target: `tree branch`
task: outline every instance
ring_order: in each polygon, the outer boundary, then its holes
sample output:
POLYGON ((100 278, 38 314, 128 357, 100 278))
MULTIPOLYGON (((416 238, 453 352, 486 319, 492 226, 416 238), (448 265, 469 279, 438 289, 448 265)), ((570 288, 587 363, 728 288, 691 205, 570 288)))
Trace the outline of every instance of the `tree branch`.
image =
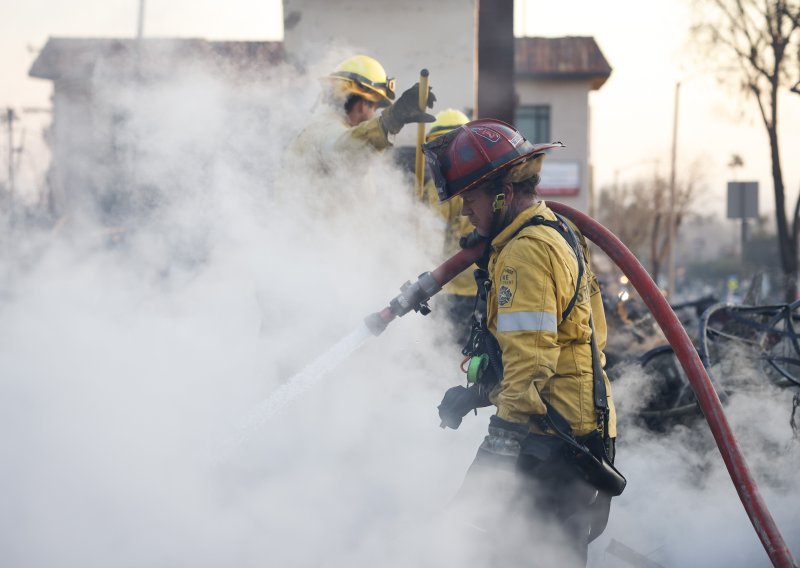
POLYGON ((750 18, 740 0, 735 1, 739 14, 734 14, 725 3, 719 0, 713 0, 723 13, 728 22, 728 33, 730 39, 714 32, 714 38, 716 42, 732 50, 738 59, 748 61, 753 68, 766 78, 770 78, 771 74, 763 63, 758 59, 763 50, 763 46, 768 43, 762 33, 757 31, 757 27, 750 18), (736 37, 744 36, 745 49, 736 43, 736 37), (756 30, 751 33, 750 26, 756 30))

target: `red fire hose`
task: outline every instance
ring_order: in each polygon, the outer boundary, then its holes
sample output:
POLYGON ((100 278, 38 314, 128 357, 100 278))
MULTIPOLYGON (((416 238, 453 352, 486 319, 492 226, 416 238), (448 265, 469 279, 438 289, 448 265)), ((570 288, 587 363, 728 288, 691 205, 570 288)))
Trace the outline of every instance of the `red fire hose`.
MULTIPOLYGON (((782 537, 751 475, 722 409, 722 405, 696 350, 674 312, 649 275, 630 251, 615 235, 590 217, 566 205, 548 201, 549 208, 570 219, 584 235, 600 247, 621 269, 638 292, 656 319, 684 369, 711 430, 742 503, 773 565, 780 568, 799 568, 782 537)), ((413 285, 409 282, 401 287, 401 294, 392 300, 388 307, 367 317, 366 324, 375 335, 379 335, 392 320, 413 310, 427 313, 427 300, 445 284, 480 258, 485 246, 481 244, 462 250, 432 271, 424 274, 413 285)))
POLYGON ((777 527, 751 475, 728 422, 717 394, 693 344, 669 304, 644 268, 626 246, 607 229, 588 216, 572 208, 558 202, 548 202, 548 206, 554 211, 570 219, 585 236, 601 248, 623 272, 640 295, 652 313, 672 347, 684 370, 696 395, 699 404, 712 432, 727 468, 745 509, 773 565, 781 568, 798 566, 777 527))
MULTIPOLYGON (((751 476, 710 379, 689 337, 672 309, 650 276, 633 254, 614 234, 592 218, 562 203, 548 202, 549 208, 571 220, 585 236, 601 248, 622 271, 650 309, 681 363, 707 421, 740 499, 773 565, 780 568, 798 568, 795 561, 759 492, 755 481, 751 476)), ((423 273, 413 285, 409 281, 400 288, 400 294, 390 302, 388 307, 367 317, 365 321, 371 332, 378 336, 393 319, 414 310, 425 314, 428 310, 427 301, 457 275, 465 270, 482 255, 486 244, 482 243, 468 249, 464 249, 429 272, 423 273)))

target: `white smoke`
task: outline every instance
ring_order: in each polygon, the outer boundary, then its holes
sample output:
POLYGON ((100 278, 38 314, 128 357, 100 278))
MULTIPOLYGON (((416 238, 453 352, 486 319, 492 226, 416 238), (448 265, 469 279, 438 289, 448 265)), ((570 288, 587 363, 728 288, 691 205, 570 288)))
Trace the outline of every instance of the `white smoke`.
MULTIPOLYGON (((174 79, 137 92, 106 87, 101 96, 128 111, 122 144, 134 148, 129 205, 137 214, 119 235, 90 222, 96 211, 76 212, 52 234, 14 234, 18 246, 3 257, 4 286, 0 300, 0 423, 4 465, 0 472, 0 559, 5 567, 77 566, 442 566, 481 565, 482 537, 473 539, 472 557, 447 538, 445 510, 484 435, 489 410, 467 417, 458 432, 440 430, 435 408, 445 389, 463 381, 457 369, 461 357, 444 319, 411 314, 393 323, 381 337, 371 338, 314 387, 265 420, 234 447, 219 445, 289 379, 359 326, 366 315, 385 306, 401 284, 442 261, 440 237, 425 231, 427 210, 413 201, 411 185, 386 156, 370 158, 365 176, 348 167, 319 178, 306 171, 280 171, 282 148, 307 120, 319 88, 317 77, 341 59, 338 51, 303 75, 287 67, 278 67, 262 82, 242 84, 199 67, 180 69, 174 79)), ((592 548, 592 566, 620 565, 602 552, 612 537, 669 566, 766 565, 766 559, 702 426, 655 437, 630 425, 621 429, 619 461, 630 487, 614 504, 609 530, 592 548)), ((729 414, 779 525, 797 550, 798 518, 792 505, 797 449, 791 444, 785 393, 768 392, 730 400, 729 414)))
MULTIPOLYGON (((620 422, 617 464, 628 479, 628 486, 621 497, 614 499, 609 526, 592 548, 593 566, 629 565, 611 552, 616 541, 664 567, 737 566, 771 566, 770 562, 737 494, 707 425, 701 416, 680 420, 662 432, 652 432, 633 417, 658 393, 653 387, 654 378, 632 365, 624 368, 619 379, 614 383, 620 422)), ((725 412, 751 472, 783 538, 796 557, 800 548, 800 515, 795 497, 800 489, 800 447, 789 424, 792 408, 792 390, 774 386, 757 366, 740 352, 726 351, 724 360, 713 367, 711 374, 720 388, 729 393, 725 400, 725 412), (728 358, 737 360, 737 367, 731 368, 728 358)))
MULTIPOLYGON (((383 308, 402 282, 443 261, 440 237, 419 232, 428 210, 413 201, 411 186, 388 157, 364 157, 368 176, 342 169, 320 179, 307 171, 279 172, 283 147, 307 120, 319 87, 315 72, 307 76, 279 67, 263 83, 237 84, 199 67, 181 69, 173 80, 121 91, 98 79, 98 104, 115 103, 127 118, 118 143, 131 151, 131 188, 112 187, 126 199, 113 231, 88 221, 97 215, 91 198, 52 234, 15 234, 29 254, 4 256, 5 283, 0 310, 3 452, 0 554, 5 566, 336 565, 346 555, 383 548, 372 544, 400 526, 412 527, 421 510, 431 514, 445 504, 458 485, 484 427, 475 421, 471 436, 440 431, 435 407, 444 389, 461 381, 456 370, 460 357, 444 320, 411 314, 369 342, 316 386, 220 460, 223 441, 288 379, 361 324, 365 315, 383 308)), ((370 563, 371 552, 361 553, 359 564, 370 563)))

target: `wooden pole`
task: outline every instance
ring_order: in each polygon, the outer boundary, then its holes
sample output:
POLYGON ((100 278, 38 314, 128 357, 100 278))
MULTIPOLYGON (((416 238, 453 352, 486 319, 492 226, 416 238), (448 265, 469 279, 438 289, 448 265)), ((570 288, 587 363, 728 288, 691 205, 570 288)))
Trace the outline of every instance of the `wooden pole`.
MULTIPOLYGON (((416 183, 416 191, 417 195, 422 195, 424 180, 424 157, 421 146, 424 142, 425 136, 425 123, 419 122, 417 128, 417 134, 416 157, 415 167, 416 183)), ((427 106, 427 102, 429 86, 429 73, 427 69, 422 69, 420 73, 419 86, 419 105, 420 111, 425 112, 427 106)))

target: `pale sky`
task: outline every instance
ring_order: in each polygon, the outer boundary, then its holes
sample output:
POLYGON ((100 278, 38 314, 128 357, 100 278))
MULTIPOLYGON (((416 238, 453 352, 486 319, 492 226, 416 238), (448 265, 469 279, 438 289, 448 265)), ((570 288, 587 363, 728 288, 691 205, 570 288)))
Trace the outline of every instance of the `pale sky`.
MULTIPOLYGON (((679 114, 677 172, 682 173, 695 158, 702 158, 708 169, 707 180, 711 197, 703 202, 708 209, 724 214, 725 184, 733 175, 726 166, 732 153, 742 153, 745 163, 736 176, 740 180, 758 180, 761 185, 761 212, 773 210, 768 144, 753 102, 745 103, 716 86, 712 78, 690 69, 687 54, 688 5, 686 0, 619 0, 603 3, 592 0, 568 0, 549 2, 517 0, 516 34, 548 36, 593 35, 613 68, 610 80, 590 98, 592 110, 592 147, 596 189, 612 183, 616 176, 621 183, 651 173, 654 166, 668 176, 675 83, 682 80, 679 114)), ((27 77, 32 61, 49 36, 123 37, 136 35, 138 0, 0 0, 3 27, 0 36, 0 106, 47 107, 52 83, 27 77)), ((145 35, 164 36, 267 40, 283 39, 281 0, 148 0, 146 4, 145 35)), ((800 96, 786 96, 783 101, 782 134, 784 177, 790 202, 800 188, 800 161, 793 159, 800 147, 800 132, 791 132, 787 125, 800 123, 800 96)), ((27 149, 34 149, 44 115, 25 115, 27 149)), ((31 171, 43 169, 42 159, 27 155, 21 169, 31 171)))

